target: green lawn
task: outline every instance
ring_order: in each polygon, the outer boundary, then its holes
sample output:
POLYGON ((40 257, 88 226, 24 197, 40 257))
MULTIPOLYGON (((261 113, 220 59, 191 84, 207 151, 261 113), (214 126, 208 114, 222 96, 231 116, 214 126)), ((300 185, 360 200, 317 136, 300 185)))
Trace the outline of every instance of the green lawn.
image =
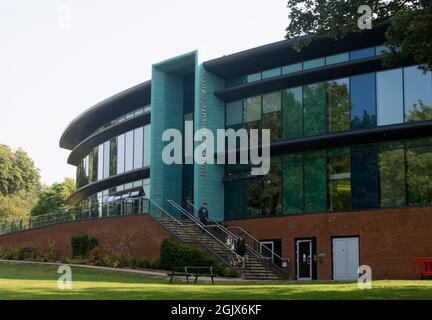
POLYGON ((264 283, 260 284, 252 282, 189 285, 182 282, 171 284, 164 278, 155 278, 134 274, 93 270, 82 268, 72 268, 73 274, 73 290, 58 290, 57 285, 57 267, 42 265, 0 264, 0 299, 234 299, 394 299, 432 299, 432 281, 374 281, 372 290, 359 290, 356 283, 337 283, 325 282, 301 283, 297 282, 277 283, 264 283))

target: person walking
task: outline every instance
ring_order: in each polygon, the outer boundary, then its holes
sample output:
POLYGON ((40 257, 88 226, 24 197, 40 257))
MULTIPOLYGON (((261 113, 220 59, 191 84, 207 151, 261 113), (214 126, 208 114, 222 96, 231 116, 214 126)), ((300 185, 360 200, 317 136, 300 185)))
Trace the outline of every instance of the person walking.
POLYGON ((242 233, 241 232, 237 239, 236 243, 235 252, 241 257, 243 268, 245 267, 245 262, 246 246, 246 242, 245 235, 242 233))
POLYGON ((202 225, 203 225, 202 232, 203 234, 204 232, 204 228, 206 228, 208 216, 209 216, 208 212, 207 203, 205 202, 203 202, 202 206, 199 208, 198 213, 199 219, 202 225))

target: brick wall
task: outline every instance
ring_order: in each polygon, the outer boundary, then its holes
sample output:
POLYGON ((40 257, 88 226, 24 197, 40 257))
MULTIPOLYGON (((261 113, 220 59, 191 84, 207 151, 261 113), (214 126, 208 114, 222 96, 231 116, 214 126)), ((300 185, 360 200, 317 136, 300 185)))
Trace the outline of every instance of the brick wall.
POLYGON ((332 279, 332 237, 341 236, 359 236, 360 254, 360 264, 372 266, 373 279, 411 279, 417 277, 412 273, 411 264, 416 257, 432 257, 432 208, 408 208, 404 209, 373 210, 360 212, 330 213, 253 219, 230 221, 225 224, 240 226, 252 234, 258 239, 282 239, 282 256, 290 260, 290 270, 294 272, 295 254, 295 238, 315 237, 317 244, 317 254, 325 253, 323 261, 317 263, 317 278, 324 280, 332 279))
POLYGON ((152 259, 158 258, 160 254, 160 245, 163 239, 169 235, 162 227, 145 215, 140 215, 88 220, 56 225, 21 232, 13 234, 0 236, 0 247, 4 248, 9 247, 19 247, 17 248, 29 247, 43 249, 47 249, 49 239, 55 240, 57 253, 63 255, 68 255, 72 252, 70 241, 72 236, 80 234, 87 234, 96 237, 100 246, 110 251, 120 252, 141 258, 152 259))

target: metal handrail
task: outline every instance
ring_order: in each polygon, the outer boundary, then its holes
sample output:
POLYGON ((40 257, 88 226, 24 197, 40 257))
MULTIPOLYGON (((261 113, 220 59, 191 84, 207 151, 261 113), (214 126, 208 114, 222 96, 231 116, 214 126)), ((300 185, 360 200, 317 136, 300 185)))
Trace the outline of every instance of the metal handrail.
MULTIPOLYGON (((246 243, 246 247, 257 257, 261 259, 270 263, 282 273, 286 275, 287 275, 289 271, 284 268, 281 267, 276 264, 267 257, 265 256, 260 252, 246 243)), ((216 222, 216 226, 221 230, 225 230, 236 240, 238 237, 233 233, 226 227, 221 224, 216 222)), ((288 261, 290 260, 281 257, 272 250, 266 247, 263 248, 265 248, 274 256, 281 260, 281 263, 286 262, 286 266, 288 266, 288 261)), ((249 233, 242 228, 240 227, 236 227, 239 229, 246 235, 250 237, 252 239, 257 243, 261 245, 261 243, 254 237, 249 233)), ((187 203, 197 210, 199 209, 191 202, 192 201, 187 200, 187 203)))
MULTIPOLYGON (((169 216, 171 218, 178 224, 182 225, 184 224, 169 213, 155 202, 149 198, 148 197, 149 202, 153 204, 163 212, 169 216)), ((150 212, 149 215, 151 216, 150 212)))
MULTIPOLYGON (((142 214, 143 212, 134 212, 134 208, 130 211, 123 206, 125 204, 134 204, 134 201, 151 200, 145 197, 136 197, 134 198, 128 198, 104 202, 95 202, 85 206, 82 205, 66 209, 61 211, 48 213, 43 215, 31 216, 24 218, 15 220, 9 220, 0 224, 0 234, 6 234, 33 229, 54 224, 83 220, 93 218, 100 218, 123 215, 129 215, 142 214), (117 206, 122 205, 120 208, 120 212, 115 210, 115 214, 110 215, 111 208, 107 206, 117 206), (107 210, 108 216, 104 214, 104 210, 107 210)), ((141 211, 144 207, 144 202, 141 202, 141 211)))
POLYGON ((172 205, 183 214, 195 222, 196 225, 203 230, 214 239, 219 243, 229 250, 229 251, 235 255, 235 256, 240 257, 237 253, 233 250, 224 242, 219 239, 210 232, 207 229, 199 220, 188 212, 173 200, 167 199, 166 201, 172 205))
MULTIPOLYGON (((241 231, 242 233, 246 235, 253 240, 253 241, 261 246, 261 244, 259 240, 258 240, 240 226, 226 226, 227 229, 237 229, 241 231)), ((280 256, 274 251, 269 249, 270 248, 265 247, 266 249, 270 251, 270 253, 277 258, 282 261, 288 260, 287 259, 280 256)))

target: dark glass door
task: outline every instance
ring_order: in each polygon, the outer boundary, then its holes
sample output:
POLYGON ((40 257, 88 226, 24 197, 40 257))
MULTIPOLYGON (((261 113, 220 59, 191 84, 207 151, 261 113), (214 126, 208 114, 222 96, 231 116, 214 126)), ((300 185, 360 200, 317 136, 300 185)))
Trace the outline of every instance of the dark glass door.
POLYGON ((312 240, 298 240, 296 244, 297 250, 297 280, 312 280, 312 240))

